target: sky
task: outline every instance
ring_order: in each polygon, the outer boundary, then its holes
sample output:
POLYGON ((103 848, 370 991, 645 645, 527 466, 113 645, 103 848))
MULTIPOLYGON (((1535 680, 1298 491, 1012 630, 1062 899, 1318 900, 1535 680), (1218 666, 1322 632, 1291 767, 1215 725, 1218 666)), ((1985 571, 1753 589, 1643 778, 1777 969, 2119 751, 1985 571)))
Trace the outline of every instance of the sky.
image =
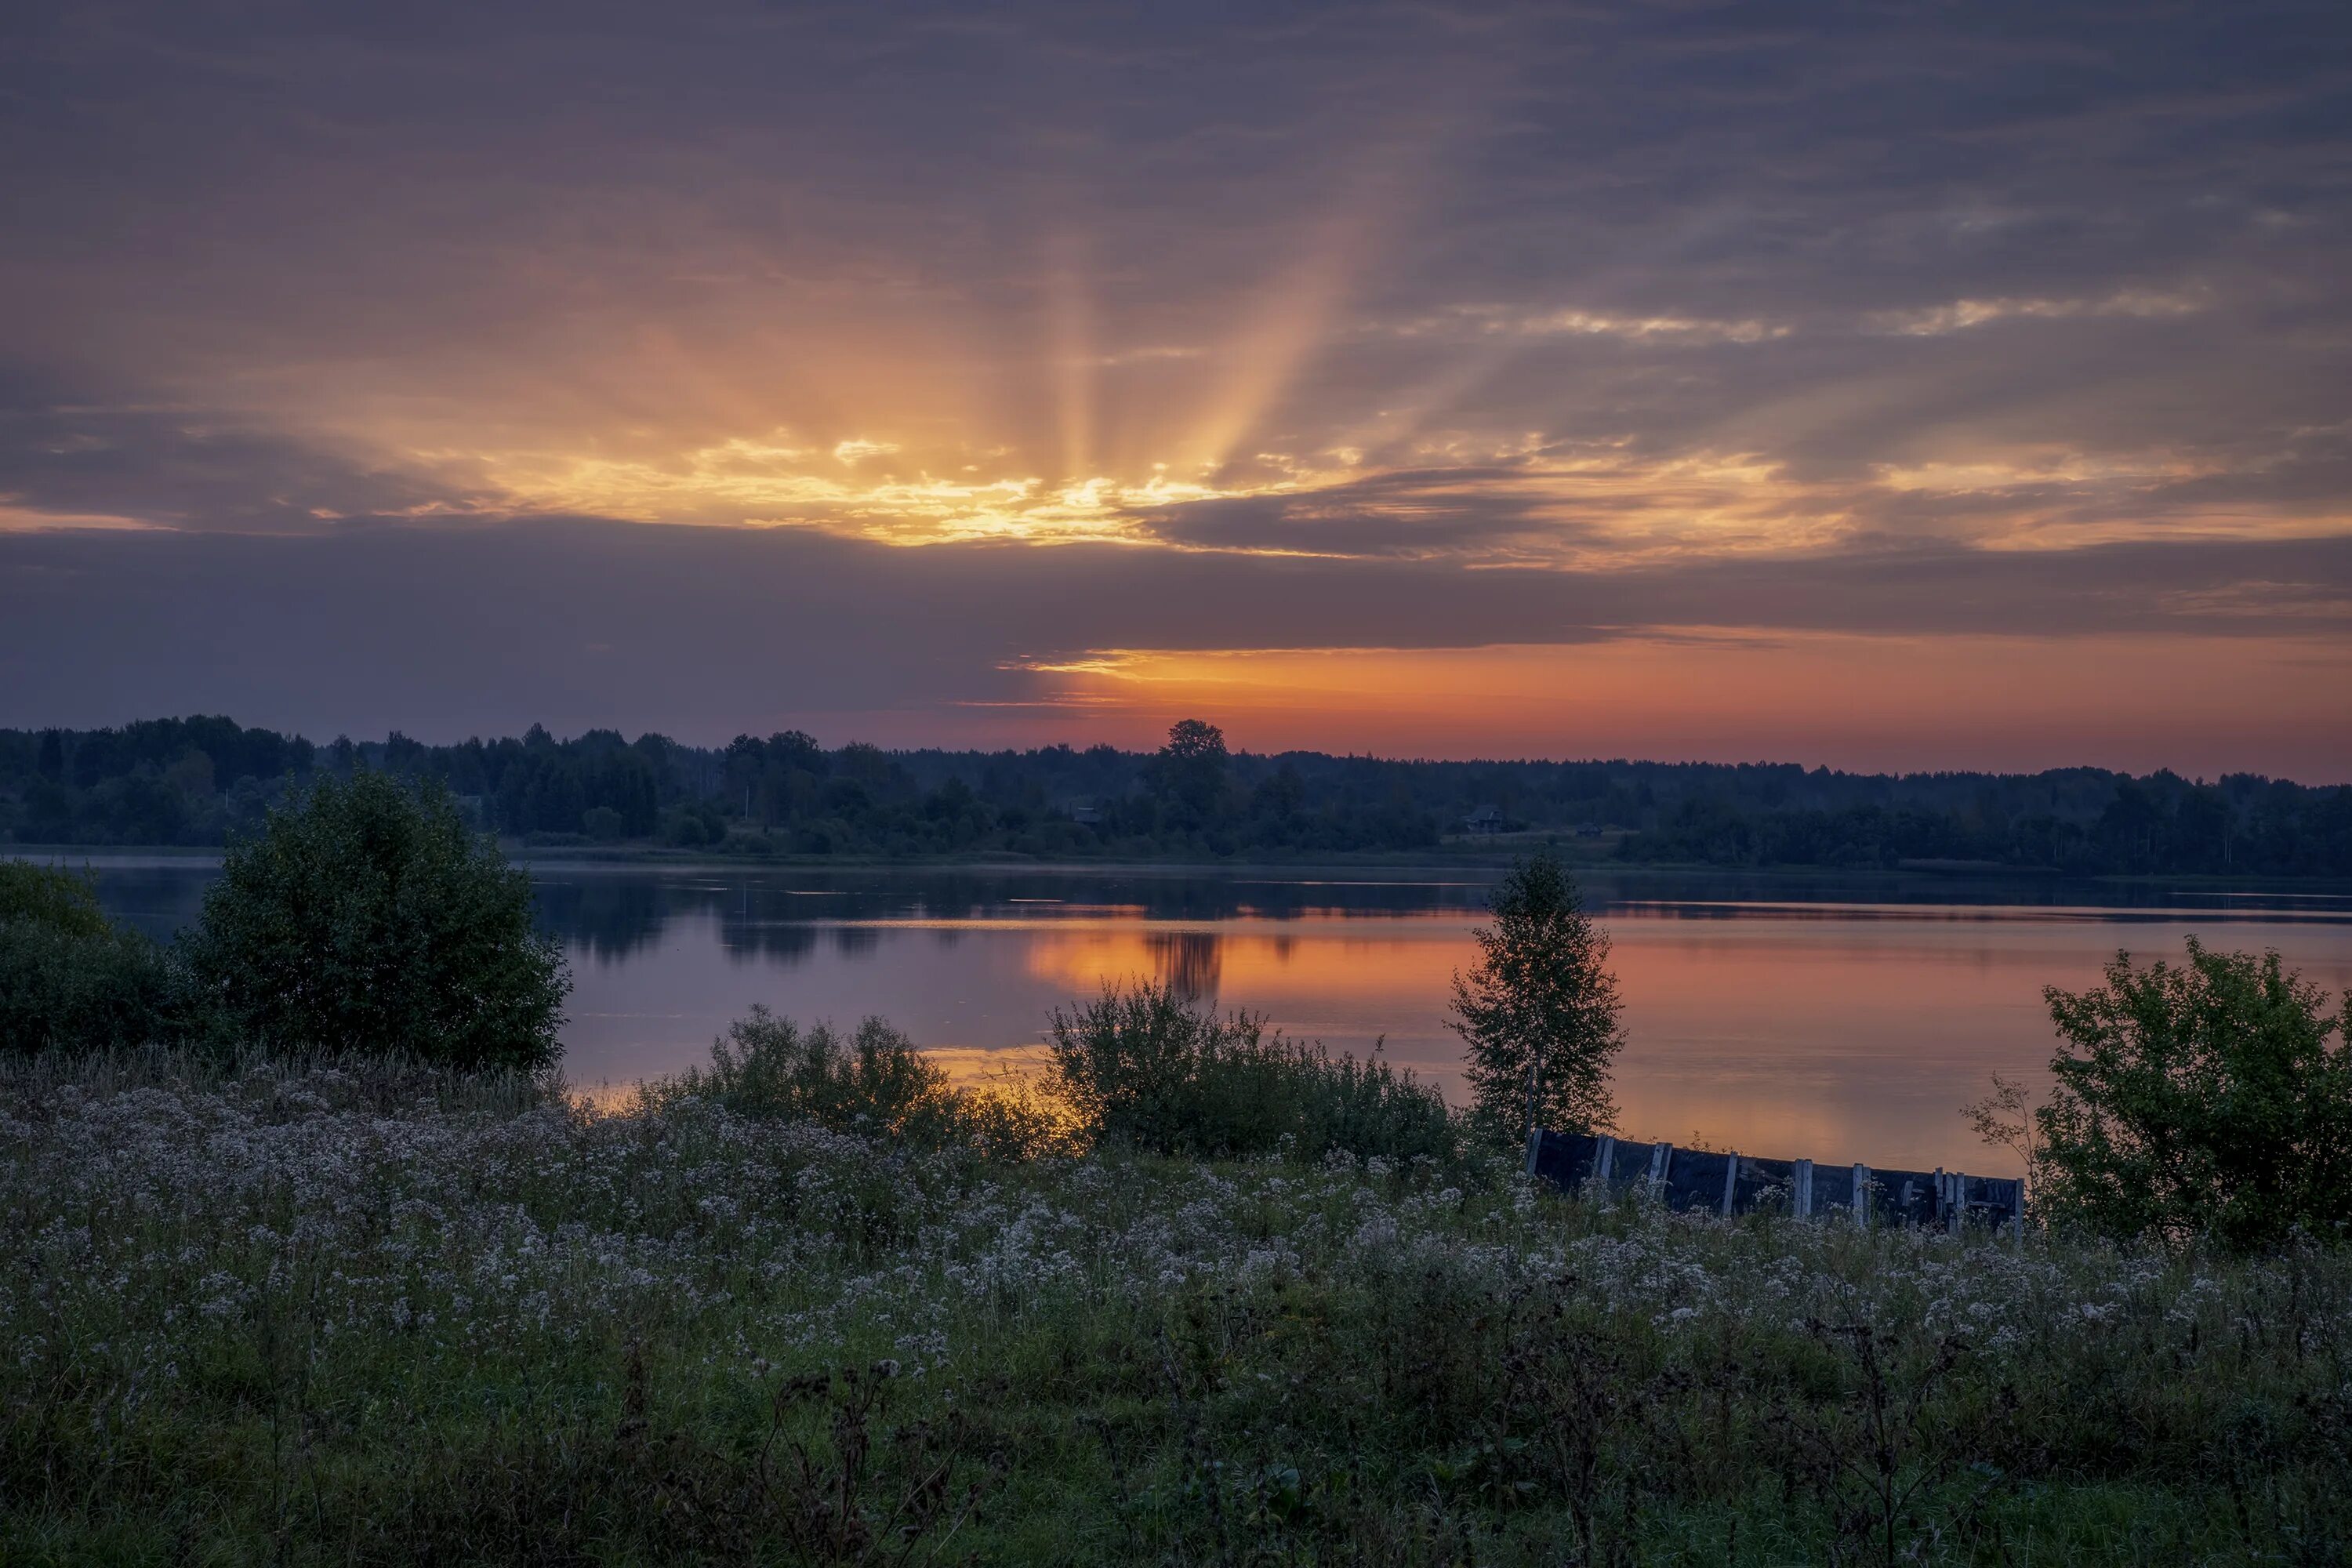
POLYGON ((21 4, 0 34, 0 724, 94 724, 196 710, 321 735, 655 730, 702 742, 799 726, 830 744, 1150 744, 1172 719, 1199 713, 1247 749, 1791 761, 1885 770, 2088 764, 2352 781, 2352 16, 2333 5, 997 5, 21 4))

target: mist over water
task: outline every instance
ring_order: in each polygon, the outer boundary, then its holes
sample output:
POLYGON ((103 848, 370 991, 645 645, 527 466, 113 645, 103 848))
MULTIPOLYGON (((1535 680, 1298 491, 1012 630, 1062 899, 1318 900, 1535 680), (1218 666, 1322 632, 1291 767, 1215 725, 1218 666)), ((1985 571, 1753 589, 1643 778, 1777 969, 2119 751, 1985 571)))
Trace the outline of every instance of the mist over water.
MULTIPOLYGON (((1151 976, 1219 1005, 1264 1012, 1282 1029, 1360 1053, 1384 1038, 1387 1056, 1460 1093, 1458 1043, 1444 1023, 1450 975, 1475 957, 1469 932, 1483 917, 1487 873, 1454 872, 685 868, 547 863, 531 867, 544 922, 564 942, 574 970, 564 1068, 575 1085, 622 1084, 699 1062, 714 1036, 755 1002, 803 1018, 886 1016, 964 1076, 1034 1060, 1049 1009, 1128 978, 1151 976)), ((1973 1142, 1958 1112, 1997 1072, 2041 1083, 2053 1043, 2040 989, 2091 985, 2115 951, 2174 957, 2192 931, 2217 948, 2273 949, 2331 992, 2352 986, 2352 895, 2214 892, 2026 880, 1593 872, 1582 879, 1611 934, 1630 1039, 1617 1075, 1623 1132, 1777 1155, 2006 1173, 2006 1159, 1973 1142)), ((91 858, 109 910, 160 938, 194 920, 214 868, 201 860, 130 856, 91 858)))

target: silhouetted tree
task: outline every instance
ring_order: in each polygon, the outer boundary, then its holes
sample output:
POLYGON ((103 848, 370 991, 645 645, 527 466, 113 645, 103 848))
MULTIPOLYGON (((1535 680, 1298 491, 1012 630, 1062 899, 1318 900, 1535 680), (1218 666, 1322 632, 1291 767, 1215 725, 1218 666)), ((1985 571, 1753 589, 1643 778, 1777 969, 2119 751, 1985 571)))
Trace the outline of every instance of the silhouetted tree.
POLYGON ((1189 718, 1171 727, 1168 742, 1154 759, 1152 772, 1153 785, 1164 800, 1174 804, 1193 824, 1204 823, 1214 816, 1226 785, 1230 757, 1221 729, 1203 721, 1189 718))

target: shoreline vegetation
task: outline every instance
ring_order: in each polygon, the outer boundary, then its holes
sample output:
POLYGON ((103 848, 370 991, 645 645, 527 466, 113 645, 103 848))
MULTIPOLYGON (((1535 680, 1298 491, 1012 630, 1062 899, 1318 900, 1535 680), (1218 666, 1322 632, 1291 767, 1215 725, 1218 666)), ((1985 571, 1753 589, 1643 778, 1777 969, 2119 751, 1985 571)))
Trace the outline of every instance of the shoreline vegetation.
MULTIPOLYGON (((2195 872, 2091 873, 1976 864, 1901 863, 1892 867, 1833 868, 1802 864, 1727 866, 1701 861, 1629 863, 1580 854, 1574 842, 1541 839, 1465 847, 1454 857, 1442 850, 1326 854, 1295 859, 1214 859, 1176 856, 1157 859, 1104 859, 1026 856, 1008 851, 896 856, 792 855, 749 856, 653 845, 539 845, 502 837, 497 844, 509 861, 526 868, 656 868, 690 870, 826 870, 865 873, 1032 872, 1095 877, 1246 877, 1258 872, 1292 876, 1311 872, 1504 873, 1533 848, 1553 851, 1580 876, 1634 885, 1689 874, 1766 884, 1833 882, 1861 888, 1915 886, 2008 888, 2176 888, 2189 891, 2352 897, 2352 877, 2335 875, 2297 877, 2195 872)), ((225 847, 25 842, 0 845, 0 856, 71 868, 150 858, 192 864, 219 864, 225 847)))
POLYGON ((395 732, 380 742, 312 741, 200 715, 88 731, 0 730, 0 843, 129 847, 219 844, 253 829, 312 780, 373 770, 445 787, 469 825, 530 852, 660 853, 785 863, 924 863, 1003 854, 1039 863, 1482 862, 1544 847, 1591 865, 2090 875, 2352 878, 2352 784, 2315 786, 2245 773, 2208 781, 2070 767, 2031 773, 1865 774, 1796 764, 1514 760, 1456 762, 1231 751, 1216 725, 1186 719, 1155 752, 1061 746, 982 752, 823 745, 802 731, 739 736, 722 749, 598 730, 562 741, 535 725, 525 735, 432 746, 395 732))
POLYGON ((11 1561, 1080 1563, 2326 1563, 2352 1533, 2352 1257, 2305 1246, 2252 1258, 2036 1234, 2026 1239, 1665 1214, 1652 1204, 1545 1191, 1501 1158, 1180 1157, 1116 1142, 1001 1160, 955 1138, 925 1145, 771 1113, 708 1076, 596 1112, 544 1074, 461 1074, 360 1058, 277 1064, 142 1052, 0 1063, 0 1225, 13 1266, 0 1288, 0 1553, 11 1561))

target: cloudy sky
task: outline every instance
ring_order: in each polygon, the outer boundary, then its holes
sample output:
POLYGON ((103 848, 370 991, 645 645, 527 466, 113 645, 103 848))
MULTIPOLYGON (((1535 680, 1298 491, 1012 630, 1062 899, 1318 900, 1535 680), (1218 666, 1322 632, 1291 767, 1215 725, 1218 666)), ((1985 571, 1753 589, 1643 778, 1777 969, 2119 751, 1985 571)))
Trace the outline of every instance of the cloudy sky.
POLYGON ((1869 767, 2105 765, 2352 779, 2352 26, 2343 5, 47 5, 28 0, 0 28, 0 723, 92 723, 199 709, 321 734, 650 727, 699 741, 799 724, 832 743, 1137 742, 1197 711, 1253 749, 1781 759, 1869 767))

